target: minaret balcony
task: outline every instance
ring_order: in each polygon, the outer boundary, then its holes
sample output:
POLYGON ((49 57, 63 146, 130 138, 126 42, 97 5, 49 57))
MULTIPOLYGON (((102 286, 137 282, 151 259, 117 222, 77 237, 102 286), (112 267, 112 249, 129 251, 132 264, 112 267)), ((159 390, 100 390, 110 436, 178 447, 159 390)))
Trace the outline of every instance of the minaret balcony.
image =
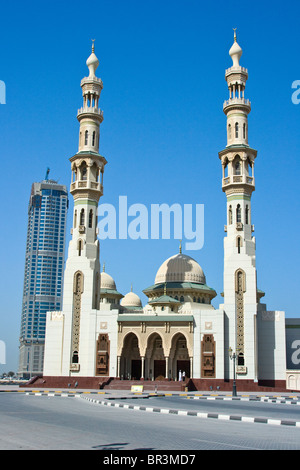
POLYGON ((99 182, 97 182, 81 180, 82 181, 75 181, 71 183, 70 191, 78 190, 83 189, 89 189, 99 191, 103 194, 103 184, 102 184, 99 182))
POLYGON ((77 118, 81 115, 87 114, 88 115, 93 114, 91 115, 95 115, 101 119, 102 122, 103 118, 103 112, 100 108, 96 107, 91 107, 85 106, 87 107, 82 107, 79 109, 78 110, 77 114, 77 118))
POLYGON ((255 186, 255 182, 254 177, 246 175, 233 175, 223 178, 222 183, 223 188, 224 187, 233 184, 239 185, 240 184, 245 184, 250 185, 254 187, 255 186))
POLYGON ((223 110, 225 114, 228 111, 232 108, 241 107, 246 108, 249 113, 251 109, 251 103, 249 99, 241 98, 230 98, 229 100, 225 100, 223 104, 223 110))

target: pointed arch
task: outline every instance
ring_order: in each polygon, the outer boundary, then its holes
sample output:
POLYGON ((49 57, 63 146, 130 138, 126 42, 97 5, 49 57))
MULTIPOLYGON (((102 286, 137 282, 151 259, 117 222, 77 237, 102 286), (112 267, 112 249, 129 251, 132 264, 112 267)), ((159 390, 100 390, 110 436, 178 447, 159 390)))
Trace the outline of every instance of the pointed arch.
POLYGON ((238 138, 239 136, 239 125, 237 121, 235 124, 235 138, 238 138))
POLYGON ((230 226, 233 222, 232 215, 232 207, 230 204, 228 212, 228 223, 230 226))
POLYGON ((242 222, 241 212, 241 208, 240 204, 237 204, 236 211, 236 223, 238 223, 242 222))
POLYGON ((83 225, 81 226, 85 225, 85 211, 83 207, 80 212, 80 225, 83 225))
POLYGON ((89 222, 88 227, 91 228, 93 227, 93 211, 94 210, 90 209, 89 214, 89 222))

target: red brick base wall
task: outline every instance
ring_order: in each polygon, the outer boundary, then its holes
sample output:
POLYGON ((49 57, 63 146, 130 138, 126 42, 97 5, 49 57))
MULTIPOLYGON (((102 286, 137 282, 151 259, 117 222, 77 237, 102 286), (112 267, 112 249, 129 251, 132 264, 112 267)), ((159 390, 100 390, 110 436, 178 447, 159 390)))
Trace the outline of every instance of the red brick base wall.
MULTIPOLYGON (((254 382, 251 380, 239 379, 241 380, 236 380, 236 386, 237 392, 245 392, 249 391, 258 392, 287 392, 286 386, 286 382, 284 380, 278 381, 264 381, 254 382)), ((209 390, 218 391, 232 391, 233 385, 233 381, 231 380, 228 381, 215 379, 190 379, 188 386, 189 391, 211 391, 209 390)))
POLYGON ((103 387, 107 383, 112 379, 108 377, 82 377, 46 376, 41 377, 37 377, 36 379, 31 380, 26 384, 21 386, 33 388, 68 388, 75 389, 73 388, 84 389, 99 389, 103 387))
MULTIPOLYGON (((66 388, 91 389, 130 389, 131 381, 123 381, 107 377, 75 377, 45 376, 32 379, 25 385, 21 387, 38 388, 66 388)), ((157 382, 160 390, 166 389, 170 390, 184 390, 187 385, 189 391, 224 391, 231 392, 233 387, 233 380, 228 381, 215 379, 189 379, 187 383, 179 382, 165 381, 157 382)), ((285 381, 264 381, 254 382, 250 380, 241 379, 236 381, 237 392, 288 392, 285 381)), ((146 389, 154 389, 156 383, 144 381, 134 381, 135 384, 139 383, 144 385, 146 389)))

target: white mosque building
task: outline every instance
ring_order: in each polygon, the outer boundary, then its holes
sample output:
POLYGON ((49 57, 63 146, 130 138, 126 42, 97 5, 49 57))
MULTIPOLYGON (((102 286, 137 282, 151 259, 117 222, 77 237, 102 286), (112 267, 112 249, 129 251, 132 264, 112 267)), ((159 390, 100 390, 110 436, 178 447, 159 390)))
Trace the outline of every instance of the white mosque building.
POLYGON ((281 311, 268 311, 261 301, 264 293, 258 289, 257 282, 254 228, 251 216, 251 197, 255 187, 254 169, 257 152, 248 144, 248 116, 252 105, 244 96, 248 72, 240 63, 242 52, 235 35, 233 44, 229 52, 234 64, 225 73, 230 97, 224 102, 223 109, 227 119, 227 147, 219 153, 223 171, 222 188, 226 196, 227 222, 224 241, 224 302, 216 310, 211 303, 217 293, 207 283, 204 271, 197 261, 179 250, 177 254, 164 261, 157 271, 153 284, 143 290, 149 301, 144 307, 136 293, 130 292, 123 296, 118 290, 114 279, 100 267, 100 248, 97 236, 97 207, 103 192, 103 174, 107 161, 99 152, 99 135, 103 114, 98 105, 103 85, 102 80, 94 75, 99 64, 93 48, 87 63, 89 75, 81 81, 83 105, 76 115, 80 124, 78 152, 70 159, 72 174, 70 191, 74 199, 73 226, 65 272, 63 306, 62 311, 48 312, 47 317, 43 378, 38 380, 39 386, 65 386, 76 383, 81 387, 96 388, 124 384, 129 387, 133 380, 143 381, 145 387, 160 381, 161 386, 181 384, 179 374, 185 372, 185 385, 192 390, 206 390, 210 389, 231 390, 235 376, 239 390, 264 390, 264 386, 277 391, 286 388, 286 350, 285 313, 281 311))

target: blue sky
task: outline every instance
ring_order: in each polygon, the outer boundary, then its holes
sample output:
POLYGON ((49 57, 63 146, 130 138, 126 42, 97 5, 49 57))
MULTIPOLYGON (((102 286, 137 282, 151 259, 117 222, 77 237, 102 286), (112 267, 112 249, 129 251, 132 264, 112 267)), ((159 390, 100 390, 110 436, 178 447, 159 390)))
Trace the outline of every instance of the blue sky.
MULTIPOLYGON (((97 72, 104 84, 100 102, 105 117, 101 127, 100 153, 108 160, 105 172, 103 201, 117 206, 119 195, 127 195, 129 205, 140 202, 148 207, 153 203, 205 204, 205 240, 202 250, 185 252, 197 260, 206 274, 207 284, 218 292, 214 307, 222 303, 223 277, 223 244, 226 200, 221 188, 221 165, 217 154, 226 146, 226 118, 222 111, 223 101, 229 97, 223 73, 232 63, 228 53, 233 41, 233 28, 237 27, 238 41, 243 50, 241 65, 248 68, 249 74, 245 96, 251 100, 252 108, 249 118, 249 144, 258 151, 255 170, 256 188, 252 198, 252 216, 257 244, 258 287, 266 292, 265 301, 269 310, 285 310, 287 317, 300 317, 298 297, 299 283, 299 143, 300 106, 292 103, 292 82, 300 79, 299 44, 300 40, 299 21, 300 5, 298 1, 275 2, 267 1, 224 1, 206 2, 191 0, 138 0, 56 1, 7 3, 1 6, 0 55, 0 79, 6 83, 6 105, 0 105, 0 151, 3 176, 0 187, 2 204, 1 265, 0 339, 6 343, 6 365, 0 365, 0 371, 17 370, 27 222, 27 207, 32 182, 42 180, 49 166, 50 176, 70 188, 70 157, 77 152, 79 127, 75 114, 82 103, 80 80, 87 75, 86 61, 91 49, 91 39, 96 39, 95 46, 100 65, 97 72)), ((156 272, 165 259, 178 252, 179 240, 149 240, 106 240, 101 243, 101 263, 106 262, 106 271, 114 277, 118 290, 125 294, 133 283, 133 290, 146 302, 143 289, 153 284, 156 272)), ((72 202, 70 197, 67 243, 70 237, 72 202)))

